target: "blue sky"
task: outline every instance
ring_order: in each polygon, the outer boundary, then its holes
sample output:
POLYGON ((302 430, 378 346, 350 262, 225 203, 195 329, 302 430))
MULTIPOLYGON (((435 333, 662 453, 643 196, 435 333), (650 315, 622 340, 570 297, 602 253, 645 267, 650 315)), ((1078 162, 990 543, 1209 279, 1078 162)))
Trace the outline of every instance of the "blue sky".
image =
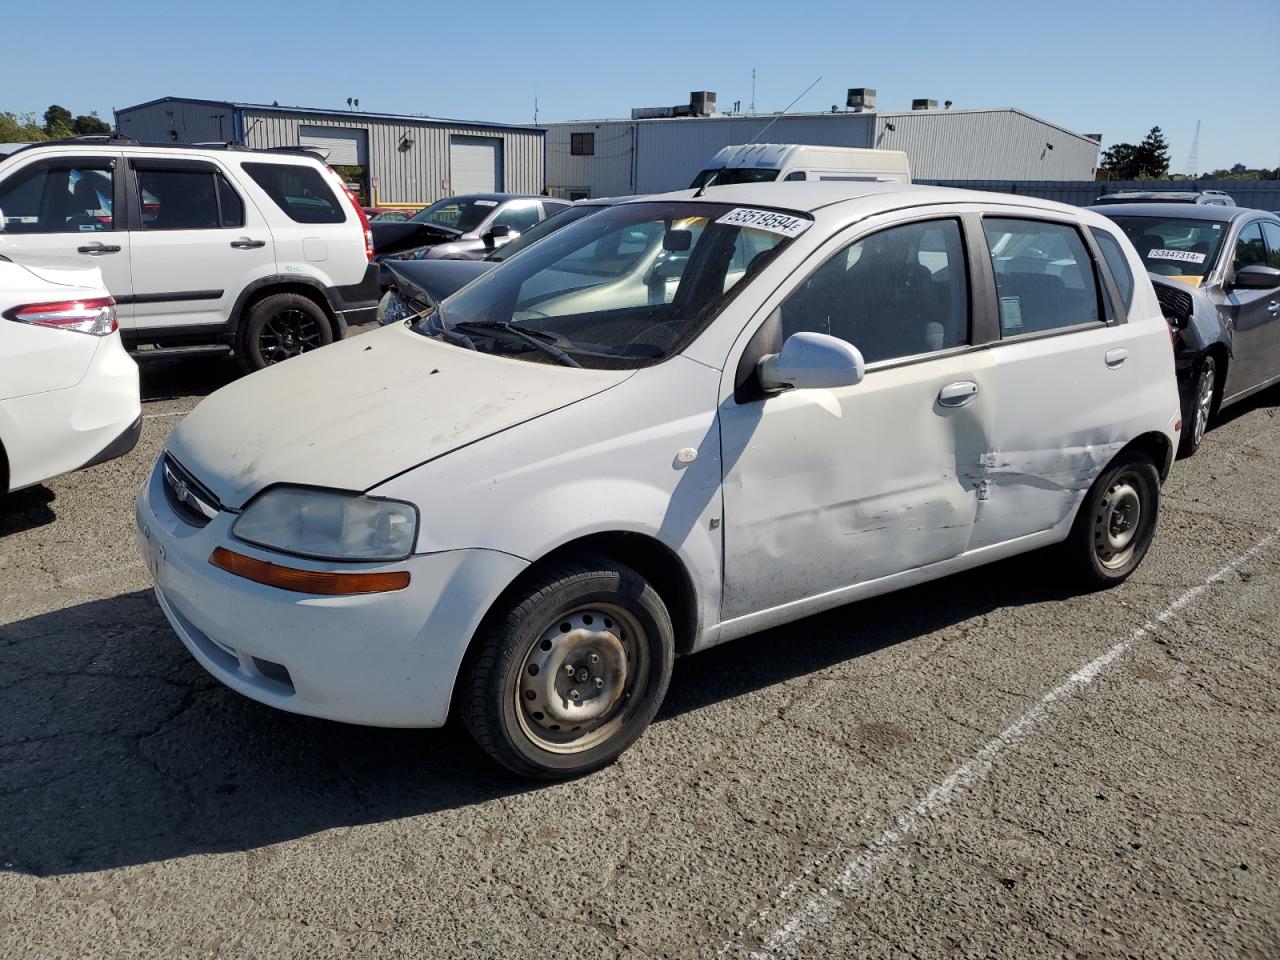
POLYGON ((1104 142, 1135 141, 1158 123, 1171 141, 1174 172, 1184 172, 1197 118, 1202 122, 1199 167, 1280 165, 1280 4, 1277 0, 1141 3, 1122 0, 1046 4, 1039 0, 887 3, 723 2, 472 2, 219 2, 63 0, 52 8, 40 3, 8 4, 4 16, 8 39, 0 56, 0 110, 41 113, 51 103, 109 116, 111 109, 166 95, 336 107, 357 96, 363 109, 514 122, 532 121, 536 95, 541 120, 628 116, 631 106, 675 104, 696 89, 716 90, 721 107, 751 100, 751 70, 757 69, 756 104, 760 112, 781 109, 820 74, 823 79, 794 109, 829 109, 852 85, 878 88, 880 109, 906 109, 914 96, 954 101, 956 107, 1015 106, 1079 132, 1103 132, 1104 142), (65 27, 75 34, 68 47, 55 42, 65 27), (49 41, 15 44, 20 36, 49 41))

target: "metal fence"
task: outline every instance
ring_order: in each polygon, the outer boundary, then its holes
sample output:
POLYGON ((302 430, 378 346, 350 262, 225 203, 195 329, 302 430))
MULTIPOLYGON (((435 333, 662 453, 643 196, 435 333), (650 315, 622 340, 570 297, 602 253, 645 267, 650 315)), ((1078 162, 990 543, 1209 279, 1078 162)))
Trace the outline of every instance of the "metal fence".
POLYGON ((1152 180, 1130 181, 1023 181, 999 180, 919 180, 920 183, 1031 196, 1082 206, 1092 204, 1101 194, 1125 191, 1179 191, 1222 190, 1232 197, 1238 206, 1280 212, 1280 180, 1152 180))

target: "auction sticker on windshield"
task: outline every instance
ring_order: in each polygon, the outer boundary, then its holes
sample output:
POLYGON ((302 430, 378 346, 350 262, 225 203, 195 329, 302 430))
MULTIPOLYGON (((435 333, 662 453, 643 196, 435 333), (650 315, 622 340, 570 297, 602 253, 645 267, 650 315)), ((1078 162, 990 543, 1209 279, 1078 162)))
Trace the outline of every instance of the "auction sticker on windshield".
POLYGON ((1147 255, 1147 259, 1159 259, 1180 261, 1198 264, 1204 263, 1206 259, 1206 254, 1193 251, 1164 249, 1153 249, 1147 255))
POLYGON ((796 237, 813 224, 811 220, 766 210, 747 208, 735 208, 715 221, 720 224, 758 229, 788 237, 796 237))

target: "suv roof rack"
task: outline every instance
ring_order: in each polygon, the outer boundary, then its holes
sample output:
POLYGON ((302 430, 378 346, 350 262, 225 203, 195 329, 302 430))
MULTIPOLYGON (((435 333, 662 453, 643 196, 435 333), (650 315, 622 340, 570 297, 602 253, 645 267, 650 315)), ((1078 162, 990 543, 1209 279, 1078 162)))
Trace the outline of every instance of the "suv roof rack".
POLYGON ((150 149, 187 149, 241 151, 257 153, 287 153, 302 156, 310 156, 327 164, 328 152, 322 148, 298 145, 261 148, 250 147, 240 141, 225 141, 182 143, 170 141, 160 142, 141 141, 115 133, 108 135, 91 135, 55 140, 38 141, 25 144, 9 152, 0 152, 0 158, 6 158, 25 151, 62 146, 84 146, 98 144, 117 146, 138 146, 150 149))

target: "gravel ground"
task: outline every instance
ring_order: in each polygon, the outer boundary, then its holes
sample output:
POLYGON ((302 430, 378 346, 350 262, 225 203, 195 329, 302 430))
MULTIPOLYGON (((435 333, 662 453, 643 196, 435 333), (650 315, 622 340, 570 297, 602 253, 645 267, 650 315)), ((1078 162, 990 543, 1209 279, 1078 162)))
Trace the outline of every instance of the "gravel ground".
POLYGON ((1280 957, 1280 538, 1280 428, 1274 391, 1233 410, 1168 481, 1158 538, 1139 574, 1115 591, 1076 596, 1062 588, 1051 557, 1029 556, 823 615, 677 662, 668 701, 653 728, 616 766, 575 783, 536 787, 499 773, 455 730, 389 732, 285 715, 239 697, 205 675, 184 651, 156 606, 134 544, 131 499, 171 429, 202 395, 234 375, 228 364, 190 361, 147 370, 144 434, 134 454, 14 496, 0 529, 0 957, 564 958, 629 957, 1280 957))

